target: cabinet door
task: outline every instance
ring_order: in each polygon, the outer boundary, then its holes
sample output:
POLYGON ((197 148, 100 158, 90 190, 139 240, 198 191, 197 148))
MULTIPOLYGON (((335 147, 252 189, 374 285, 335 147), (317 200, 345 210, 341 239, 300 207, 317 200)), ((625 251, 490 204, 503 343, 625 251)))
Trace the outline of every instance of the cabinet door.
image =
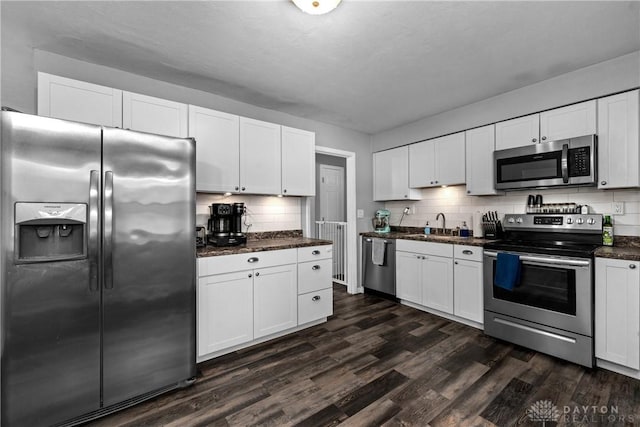
POLYGON ((241 192, 252 194, 263 194, 276 195, 281 194, 281 125, 240 117, 240 178, 241 192))
POLYGON ((483 323, 483 266, 481 262, 476 262, 464 260, 454 260, 454 315, 479 323, 483 323))
POLYGON ((466 154, 465 158, 466 166, 466 184, 467 194, 472 195, 493 195, 499 193, 494 189, 495 181, 494 173, 495 167, 493 158, 493 154, 495 147, 495 124, 482 127, 466 131, 466 154))
POLYGON ((435 166, 436 176, 435 185, 452 185, 465 183, 465 132, 458 133, 435 139, 435 166))
POLYGON ((281 266, 255 270, 254 277, 254 338, 258 338, 297 326, 297 264, 290 264, 281 266))
POLYGON ((596 100, 589 101, 547 111, 540 113, 540 141, 543 142, 596 134, 596 100))
POLYGON ((434 140, 430 140, 412 144, 408 147, 409 151, 409 187, 414 188, 428 187, 436 185, 435 146, 434 140))
POLYGON ((112 127, 122 127, 122 91, 120 90, 39 72, 38 77, 38 115, 55 118, 112 127))
POLYGON ((448 258, 431 256, 427 256, 423 263, 422 275, 423 291, 423 305, 449 314, 453 314, 453 262, 452 258, 448 258))
POLYGON ((196 139, 196 190, 203 192, 239 192, 239 116, 195 106, 189 104, 189 136, 196 139))
POLYGON ((188 133, 187 127, 188 115, 188 109, 186 104, 129 92, 123 92, 123 128, 138 131, 176 137, 186 137, 188 133))
POLYGON ((495 140, 496 150, 499 150, 525 146, 539 142, 539 122, 540 124, 539 114, 533 114, 531 115, 505 121, 499 122, 495 124, 495 140))
POLYGON ((636 262, 612 259, 596 258, 595 269, 595 349, 596 357, 634 369, 640 369, 640 262, 636 262))
POLYGON ((409 301, 418 304, 422 304, 422 291, 421 278, 422 262, 421 255, 406 252, 396 251, 396 295, 399 299, 409 301))
POLYGON ((286 195, 305 196, 315 196, 315 133, 298 129, 282 126, 281 146, 282 154, 282 194, 286 195))
POLYGON ((251 341, 253 337, 253 282, 251 270, 241 272, 209 276, 199 279, 197 302, 197 335, 198 357, 220 350, 251 341))
POLYGON ((375 153, 373 155, 373 165, 374 183, 373 187, 374 195, 374 200, 378 201, 393 200, 417 200, 421 197, 419 190, 415 190, 409 189, 409 147, 406 146, 375 153))
POLYGON ((598 99, 598 175, 599 179, 598 188, 602 189, 632 187, 640 186, 640 168, 639 125, 639 91, 635 90, 620 94, 598 99))

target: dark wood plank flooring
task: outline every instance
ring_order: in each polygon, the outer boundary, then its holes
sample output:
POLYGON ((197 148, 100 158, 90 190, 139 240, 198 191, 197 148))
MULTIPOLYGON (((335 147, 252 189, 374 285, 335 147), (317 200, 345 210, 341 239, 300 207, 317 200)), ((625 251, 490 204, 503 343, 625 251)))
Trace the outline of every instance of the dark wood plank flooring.
POLYGON ((334 315, 324 324, 200 364, 198 381, 189 388, 171 392, 90 424, 96 426, 314 426, 474 426, 543 425, 530 419, 526 412, 535 402, 549 400, 562 412, 565 406, 577 412, 545 425, 640 425, 640 382, 602 369, 589 370, 573 364, 484 336, 481 331, 377 297, 366 295, 348 296, 341 285, 334 285, 334 315), (617 410, 608 417, 592 411, 594 406, 617 410))

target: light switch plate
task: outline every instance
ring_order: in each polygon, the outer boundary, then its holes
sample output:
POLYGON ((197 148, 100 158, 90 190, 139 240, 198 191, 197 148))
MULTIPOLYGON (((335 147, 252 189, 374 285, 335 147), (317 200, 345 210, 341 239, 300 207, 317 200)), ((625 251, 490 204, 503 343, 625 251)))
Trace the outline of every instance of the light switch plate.
POLYGON ((357 209, 357 218, 364 218, 364 210, 362 209, 357 209))
POLYGON ((614 202, 613 205, 613 214, 616 215, 623 215, 624 213, 624 202, 614 202))

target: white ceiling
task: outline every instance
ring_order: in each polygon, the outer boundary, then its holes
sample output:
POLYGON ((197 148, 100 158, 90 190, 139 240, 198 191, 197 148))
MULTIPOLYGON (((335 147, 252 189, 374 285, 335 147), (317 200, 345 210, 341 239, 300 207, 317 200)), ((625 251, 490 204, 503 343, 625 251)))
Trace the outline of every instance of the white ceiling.
POLYGON ((3 34, 25 34, 32 47, 209 92, 259 106, 370 133, 382 131, 640 49, 640 1, 531 1, 527 2, 489 1, 372 1, 344 0, 336 10, 325 16, 304 15, 289 0, 235 1, 50 2, 1 2, 3 34))

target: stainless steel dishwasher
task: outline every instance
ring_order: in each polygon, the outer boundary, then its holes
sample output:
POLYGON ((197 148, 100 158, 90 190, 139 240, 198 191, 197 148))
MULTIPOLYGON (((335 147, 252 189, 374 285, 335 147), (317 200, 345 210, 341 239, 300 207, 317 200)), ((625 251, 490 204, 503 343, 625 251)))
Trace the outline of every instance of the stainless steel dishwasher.
POLYGON ((362 255, 363 285, 366 291, 374 291, 371 293, 382 293, 395 298, 396 292, 395 269, 396 264, 395 253, 395 239, 363 237, 362 244, 362 255), (373 264, 372 253, 374 240, 382 241, 384 245, 384 261, 382 265, 373 264))

